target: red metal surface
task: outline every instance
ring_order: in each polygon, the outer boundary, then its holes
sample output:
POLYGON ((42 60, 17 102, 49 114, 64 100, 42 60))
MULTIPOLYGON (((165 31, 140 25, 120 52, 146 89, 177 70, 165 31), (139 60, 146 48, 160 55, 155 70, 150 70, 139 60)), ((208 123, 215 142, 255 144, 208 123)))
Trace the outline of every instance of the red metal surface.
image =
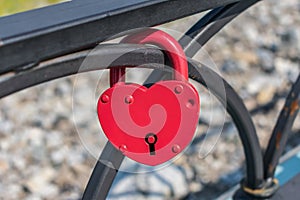
MULTIPOLYGON (((140 31, 126 37, 120 42, 124 43, 145 44, 151 44, 157 46, 163 50, 164 50, 166 54, 170 59, 175 70, 174 79, 179 80, 188 81, 188 66, 185 54, 182 48, 178 42, 173 37, 166 33, 160 30, 151 28, 144 30, 140 31)), ((124 75, 124 68, 117 69, 110 69, 110 77, 114 77, 116 78, 110 80, 110 86, 114 85, 118 80, 116 77, 119 77, 121 79, 122 75, 124 75)))
POLYGON ((126 84, 123 76, 125 72, 124 68, 114 69, 110 70, 110 83, 111 87, 100 96, 98 103, 98 116, 103 130, 109 141, 125 155, 130 158, 138 162, 152 166, 164 163, 177 155, 185 149, 192 139, 195 131, 199 116, 200 102, 198 94, 196 90, 188 81, 188 64, 184 53, 178 42, 168 34, 162 31, 153 29, 148 29, 145 31, 136 33, 125 38, 122 42, 145 44, 150 43, 162 48, 170 59, 171 63, 174 68, 174 80, 164 81, 160 81, 154 84, 149 88, 136 84, 126 84))
POLYGON ((98 103, 98 116, 104 132, 107 137, 112 144, 123 152, 123 154, 136 161, 145 164, 154 166, 165 162, 173 158, 186 148, 192 139, 195 131, 198 120, 200 103, 197 92, 190 83, 174 80, 169 81, 162 81, 158 82, 149 88, 136 84, 127 84, 120 82, 115 85, 104 92, 101 96, 98 103), (151 154, 149 144, 154 142, 155 154, 151 154), (146 136, 150 133, 157 135, 157 140, 152 136, 148 137, 148 144, 145 140, 146 136), (177 95, 176 89, 179 85, 183 88, 181 93, 177 95), (125 101, 129 95, 134 99, 130 104, 125 101), (104 99, 109 99, 109 101, 101 101, 104 99), (190 102, 194 102, 192 105, 190 102))

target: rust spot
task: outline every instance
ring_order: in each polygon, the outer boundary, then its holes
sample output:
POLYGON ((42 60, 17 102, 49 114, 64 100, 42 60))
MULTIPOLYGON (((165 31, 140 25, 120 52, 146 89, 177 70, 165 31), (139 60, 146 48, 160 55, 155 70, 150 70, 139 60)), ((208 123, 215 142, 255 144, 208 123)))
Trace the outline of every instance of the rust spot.
POLYGON ((299 109, 299 105, 298 100, 296 100, 292 102, 290 109, 290 115, 294 115, 299 109))
POLYGON ((279 149, 280 146, 280 142, 282 137, 282 133, 280 132, 278 132, 276 136, 276 149, 279 149))

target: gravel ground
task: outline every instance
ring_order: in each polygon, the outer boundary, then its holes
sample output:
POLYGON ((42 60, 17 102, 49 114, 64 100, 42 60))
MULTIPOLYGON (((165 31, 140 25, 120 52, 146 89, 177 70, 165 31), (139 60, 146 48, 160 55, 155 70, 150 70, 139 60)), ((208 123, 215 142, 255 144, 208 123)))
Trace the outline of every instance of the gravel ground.
MULTIPOLYGON (((95 92, 99 73, 88 73, 83 76, 66 78, 47 83, 18 93, 0 100, 0 199, 79 199, 87 182, 96 158, 105 144, 106 140, 100 130, 95 111, 95 103, 96 97, 99 92, 95 92)), ((253 116, 262 147, 266 147, 267 142, 288 91, 292 82, 296 80, 300 67, 300 3, 296 0, 281 1, 277 0, 268 0, 258 4, 236 19, 213 39, 207 45, 195 58, 204 63, 208 60, 205 56, 207 52, 215 64, 217 70, 239 93, 253 116)), ((212 199, 231 186, 239 182, 244 172, 244 155, 236 130, 229 116, 224 115, 224 108, 202 88, 198 86, 201 94, 201 118, 195 141, 182 156, 177 159, 173 164, 151 173, 129 173, 123 172, 119 174, 111 192, 110 199, 212 199), (208 136, 203 140, 205 132, 208 136), (222 133, 219 138, 220 129, 222 133), (225 118, 225 127, 223 122, 225 118)), ((167 24, 163 27, 183 32, 200 17, 198 15, 167 24)), ((122 171, 136 172, 149 171, 146 167, 127 160, 122 167, 122 171)), ((289 141, 288 150, 299 143, 300 121, 298 116, 292 132, 293 139, 289 141)))

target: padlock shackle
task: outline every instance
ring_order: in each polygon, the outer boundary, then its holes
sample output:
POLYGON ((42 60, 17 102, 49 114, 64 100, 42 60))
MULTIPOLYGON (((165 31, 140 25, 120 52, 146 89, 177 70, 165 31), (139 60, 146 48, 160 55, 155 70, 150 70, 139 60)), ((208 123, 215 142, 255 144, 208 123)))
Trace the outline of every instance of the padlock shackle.
POLYGON ((114 84, 118 82, 125 82, 125 71, 126 71, 125 67, 118 67, 120 68, 112 69, 110 71, 110 87, 113 87, 114 84))
MULTIPOLYGON (((157 46, 163 50, 169 58, 174 69, 175 70, 173 79, 183 81, 188 81, 188 65, 186 56, 180 44, 173 37, 166 33, 160 30, 149 28, 150 29, 143 30, 128 36, 124 38, 121 42, 122 43, 146 44, 151 44, 157 46)), ((125 81, 124 78, 125 72, 125 68, 110 69, 110 85, 112 86, 116 83, 120 81, 125 81)))

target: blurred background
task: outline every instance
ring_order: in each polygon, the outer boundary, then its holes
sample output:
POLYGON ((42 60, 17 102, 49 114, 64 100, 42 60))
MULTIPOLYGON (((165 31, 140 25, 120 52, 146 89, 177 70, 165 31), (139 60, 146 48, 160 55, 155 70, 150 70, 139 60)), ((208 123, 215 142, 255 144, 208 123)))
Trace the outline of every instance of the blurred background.
MULTIPOLYGON (((53 81, 18 93, 1 99, 0 108, 0 199, 38 199, 80 199, 82 193, 94 166, 96 159, 89 149, 88 145, 92 145, 101 150, 106 141, 100 130, 99 124, 95 122, 95 106, 90 106, 96 98, 87 99, 87 93, 95 93, 94 89, 98 79, 98 74, 88 73, 79 78, 74 76, 53 81), (74 122, 72 104, 74 100, 78 114, 74 122)), ((259 3, 242 14, 214 37, 194 58, 199 61, 206 63, 206 54, 210 56, 214 64, 207 64, 212 67, 230 83, 243 99, 253 118, 260 140, 261 146, 265 148, 275 123, 292 83, 296 80, 300 70, 300 2, 296 0, 267 0, 259 3)), ((115 182, 109 199, 139 199, 143 200, 178 199, 186 200, 195 199, 214 199, 229 188, 239 183, 244 173, 244 159, 243 150, 236 129, 229 116, 225 114, 225 127, 223 122, 224 118, 224 109, 207 91, 195 83, 200 92, 201 102, 201 118, 194 141, 184 154, 171 165, 150 173, 142 173, 138 174, 122 172, 118 176, 115 182), (212 151, 202 152, 198 150, 213 147, 212 151), (219 130, 223 131, 219 138, 219 130), (208 136, 204 141, 204 134, 208 136)), ((3 16, 60 2, 59 1, 25 0, 0 0, 0 15, 3 16)), ((172 34, 172 30, 183 33, 204 14, 199 14, 161 26, 172 34)), ((286 151, 300 144, 300 119, 298 114, 286 151)), ((128 161, 121 169, 132 171, 138 171, 143 170, 144 166, 128 161)), ((131 77, 141 74, 132 72, 131 77)))
POLYGON ((15 1, 7 0, 1 0, 0 9, 0 15, 2 16, 9 15, 15 13, 21 12, 33 9, 38 8, 44 7, 49 5, 56 4, 61 2, 70 1, 68 0, 13 0, 15 1))

